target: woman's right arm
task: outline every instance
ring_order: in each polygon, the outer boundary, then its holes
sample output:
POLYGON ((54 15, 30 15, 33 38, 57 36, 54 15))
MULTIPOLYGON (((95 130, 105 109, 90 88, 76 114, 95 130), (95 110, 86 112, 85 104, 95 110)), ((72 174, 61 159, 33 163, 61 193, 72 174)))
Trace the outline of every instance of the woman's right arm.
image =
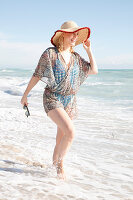
POLYGON ((32 76, 25 91, 21 100, 21 104, 23 105, 27 105, 28 107, 27 97, 32 88, 37 84, 40 79, 40 78, 36 76, 32 76))
POLYGON ((26 105, 28 105, 27 98, 28 94, 31 90, 44 75, 46 74, 46 77, 49 77, 50 76, 49 72, 50 74, 49 70, 51 66, 51 62, 49 56, 49 49, 46 49, 43 53, 40 58, 37 66, 33 74, 25 91, 21 100, 21 104, 26 105))

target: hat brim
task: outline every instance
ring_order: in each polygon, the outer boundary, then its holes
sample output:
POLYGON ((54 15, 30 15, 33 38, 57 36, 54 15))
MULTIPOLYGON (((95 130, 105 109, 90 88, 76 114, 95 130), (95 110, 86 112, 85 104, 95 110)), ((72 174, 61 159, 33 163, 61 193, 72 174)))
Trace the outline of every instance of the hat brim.
POLYGON ((74 27, 76 28, 72 28, 65 30, 67 29, 61 29, 56 31, 52 37, 51 39, 51 43, 55 46, 58 44, 58 40, 62 33, 70 33, 79 32, 78 37, 76 41, 75 46, 81 44, 82 42, 87 40, 90 36, 90 32, 91 32, 89 27, 74 27))

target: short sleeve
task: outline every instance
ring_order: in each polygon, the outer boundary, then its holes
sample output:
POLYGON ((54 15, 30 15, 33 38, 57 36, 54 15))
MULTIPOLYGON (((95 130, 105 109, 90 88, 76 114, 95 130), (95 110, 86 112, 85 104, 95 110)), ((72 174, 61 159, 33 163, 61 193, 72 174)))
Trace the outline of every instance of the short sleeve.
POLYGON ((52 86, 53 85, 55 80, 54 78, 51 61, 50 56, 50 49, 48 49, 50 48, 46 49, 43 53, 40 58, 37 66, 33 74, 33 76, 40 78, 40 80, 44 82, 50 86, 52 86))
POLYGON ((85 81, 89 74, 90 66, 90 62, 87 61, 83 58, 77 53, 76 54, 77 59, 79 66, 79 70, 80 68, 79 73, 79 79, 80 85, 85 81))

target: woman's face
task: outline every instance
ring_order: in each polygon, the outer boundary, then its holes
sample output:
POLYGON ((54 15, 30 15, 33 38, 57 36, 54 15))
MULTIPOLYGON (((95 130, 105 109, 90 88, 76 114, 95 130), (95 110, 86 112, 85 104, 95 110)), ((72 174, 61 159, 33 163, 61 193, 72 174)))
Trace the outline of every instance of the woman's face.
POLYGON ((78 32, 73 32, 75 33, 63 33, 64 39, 64 45, 75 46, 76 41, 78 37, 78 32))

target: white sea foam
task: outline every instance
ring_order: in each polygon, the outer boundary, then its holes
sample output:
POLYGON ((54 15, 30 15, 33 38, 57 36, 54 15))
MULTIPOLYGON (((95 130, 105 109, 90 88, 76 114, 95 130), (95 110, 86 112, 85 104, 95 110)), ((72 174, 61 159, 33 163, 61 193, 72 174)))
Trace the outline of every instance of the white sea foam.
POLYGON ((94 86, 98 85, 109 86, 113 86, 124 85, 124 83, 118 82, 112 82, 108 83, 102 82, 85 82, 84 85, 87 86, 94 86))
POLYGON ((0 72, 13 72, 13 70, 6 69, 2 69, 1 71, 0 69, 0 72))

